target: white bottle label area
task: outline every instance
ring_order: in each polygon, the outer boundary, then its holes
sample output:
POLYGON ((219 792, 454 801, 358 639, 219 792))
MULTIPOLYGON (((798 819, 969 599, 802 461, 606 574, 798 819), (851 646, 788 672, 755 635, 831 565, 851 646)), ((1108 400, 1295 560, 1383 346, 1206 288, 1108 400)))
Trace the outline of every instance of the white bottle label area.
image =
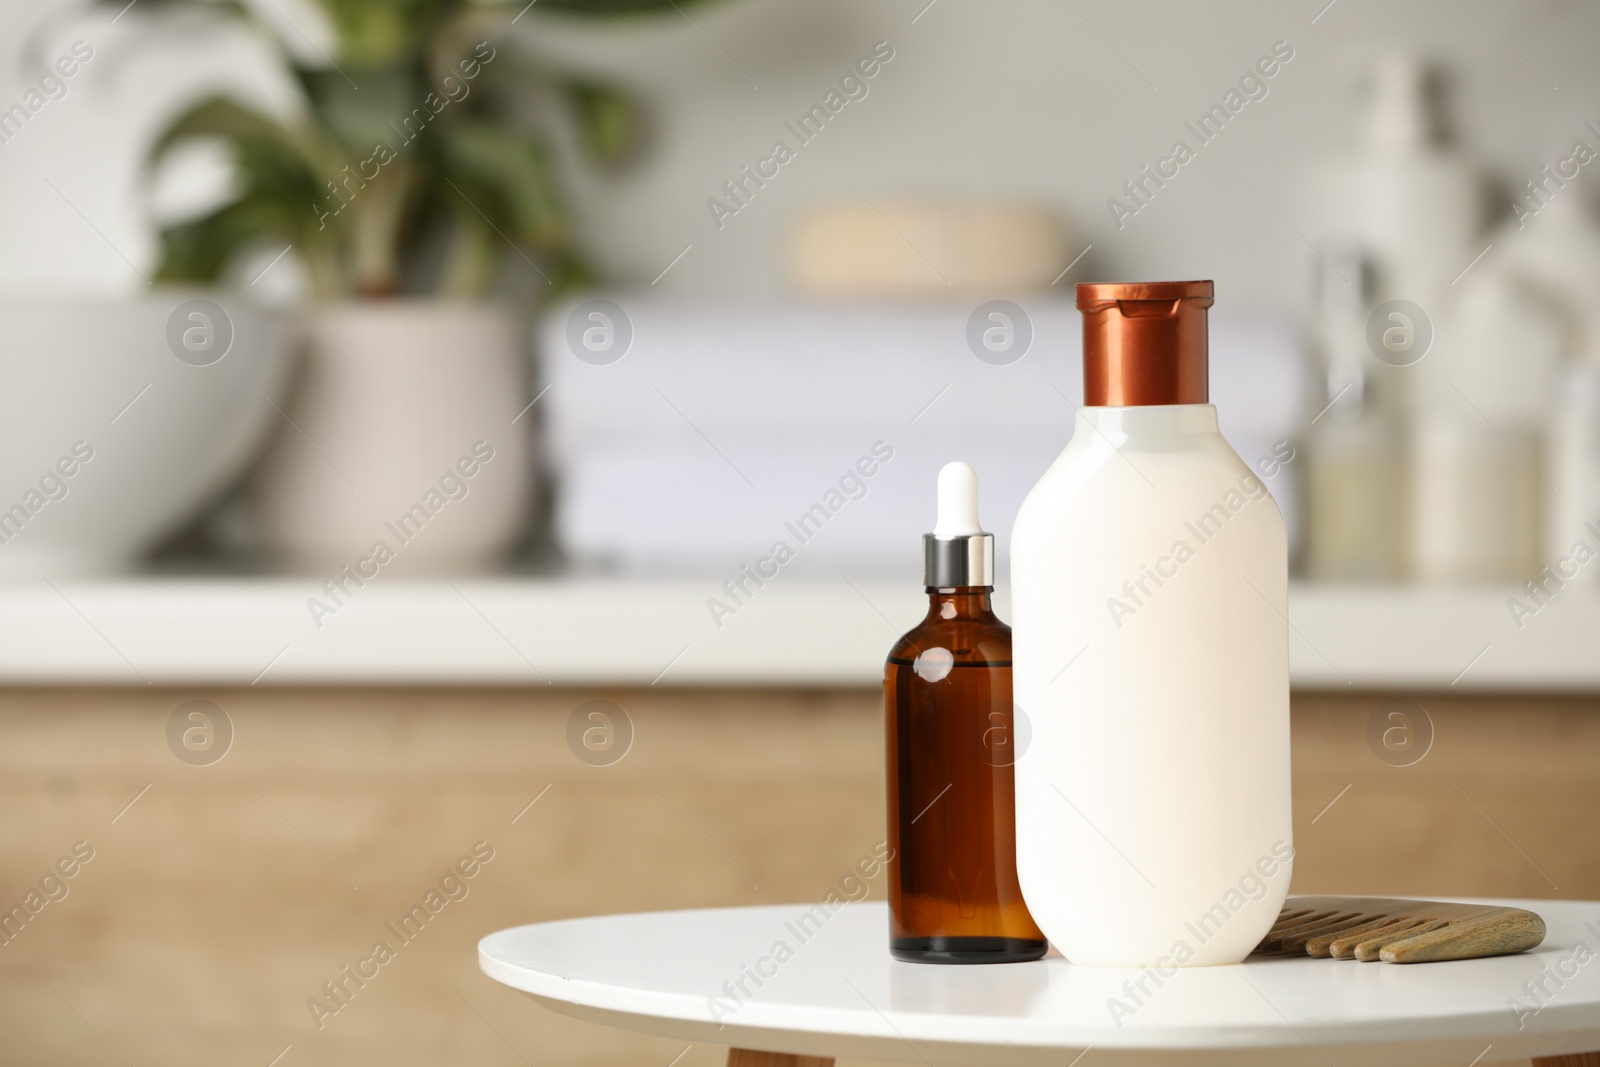
POLYGON ((1171 967, 1242 961, 1272 925, 1288 892, 1292 865, 1288 680, 1287 547, 1281 514, 1265 487, 1219 435, 1212 405, 1080 409, 1072 441, 1023 503, 1012 539, 1015 700, 1033 726, 1033 742, 1016 764, 1018 873, 1028 907, 1046 936, 1071 962, 1087 965, 1171 967))

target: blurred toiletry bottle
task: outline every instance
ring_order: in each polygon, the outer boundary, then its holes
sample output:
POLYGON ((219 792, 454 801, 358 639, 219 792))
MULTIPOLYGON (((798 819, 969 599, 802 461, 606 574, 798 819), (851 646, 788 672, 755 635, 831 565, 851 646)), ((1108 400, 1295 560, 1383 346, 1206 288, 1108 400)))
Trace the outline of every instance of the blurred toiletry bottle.
POLYGON ((1549 483, 1541 486, 1545 495, 1543 560, 1560 582, 1600 585, 1600 565, 1590 564, 1600 552, 1600 393, 1600 229, 1584 191, 1547 167, 1535 180, 1526 181, 1513 200, 1514 224, 1508 222, 1496 238, 1497 252, 1503 251, 1508 268, 1545 296, 1562 321, 1566 345, 1554 380, 1550 419, 1544 444, 1549 483))
POLYGON ((1407 545, 1404 488, 1407 464, 1402 418, 1392 405, 1383 404, 1381 364, 1369 349, 1365 337, 1372 269, 1356 246, 1331 247, 1324 259, 1319 257, 1312 330, 1327 391, 1319 398, 1308 436, 1307 509, 1304 567, 1307 577, 1319 581, 1396 581, 1404 576, 1407 545))
POLYGON ((1595 499, 1584 472, 1594 413, 1589 368, 1600 301, 1600 233, 1582 192, 1548 168, 1514 195, 1509 218, 1485 239, 1493 250, 1456 280, 1457 309, 1432 353, 1415 367, 1420 388, 1415 412, 1413 558, 1416 577, 1435 582, 1522 582, 1569 556, 1595 513, 1595 499))
POLYGON ((1567 341, 1564 315, 1551 297, 1498 261, 1481 263, 1460 284, 1460 306, 1452 328, 1417 367, 1425 380, 1441 384, 1422 393, 1415 404, 1411 474, 1411 572, 1419 581, 1439 583, 1523 582, 1540 568, 1544 548, 1541 529, 1546 489, 1553 486, 1545 471, 1544 434, 1567 341))
POLYGON ((1545 562, 1561 583, 1572 581, 1587 587, 1600 586, 1600 357, 1592 352, 1566 368, 1555 409, 1548 450, 1551 479, 1556 487, 1548 496, 1545 531, 1545 562))
POLYGON ((958 462, 946 465, 938 476, 938 516, 934 532, 924 536, 924 582, 930 603, 927 617, 893 646, 886 664, 884 681, 888 794, 889 886, 892 955, 901 960, 934 963, 1000 963, 1038 959, 1048 947, 1024 904, 1016 876, 1013 771, 1017 751, 1028 743, 1027 729, 1014 721, 1011 676, 1011 632, 991 610, 995 539, 978 524, 976 475, 969 465, 958 462))
MULTIPOLYGON (((1359 245, 1375 269, 1369 304, 1405 299, 1420 308, 1429 321, 1418 328, 1437 331, 1451 308, 1451 283, 1482 247, 1483 183, 1472 161, 1443 141, 1440 131, 1435 80, 1419 56, 1403 51, 1388 51, 1375 58, 1368 75, 1369 102, 1361 144, 1353 151, 1320 164, 1312 177, 1323 214, 1318 226, 1324 234, 1359 245)), ((1417 384, 1404 359, 1392 359, 1372 369, 1381 404, 1405 411, 1417 384)))
POLYGON ((1585 479, 1580 472, 1569 482, 1556 469, 1582 471, 1586 428, 1584 370, 1600 294, 1600 235, 1579 189, 1564 187, 1555 172, 1546 172, 1541 185, 1529 181, 1512 202, 1512 217, 1486 239, 1494 250, 1456 280, 1457 310, 1429 356, 1418 364, 1413 469, 1413 569, 1419 579, 1436 582, 1522 582, 1568 555, 1587 518, 1573 525, 1568 516, 1582 515, 1585 479))
POLYGON ((1288 680, 1287 555, 1283 518, 1265 486, 1219 434, 1216 409, 1208 402, 1207 310, 1214 301, 1211 281, 1078 285, 1077 306, 1084 314, 1084 398, 1069 445, 1028 495, 1017 518, 1012 545, 1016 700, 1029 716, 1033 736, 1016 767, 1018 873, 1029 909, 1046 936, 1073 964, 1168 967, 1237 963, 1254 948, 1276 919, 1288 891, 1292 862, 1288 680))

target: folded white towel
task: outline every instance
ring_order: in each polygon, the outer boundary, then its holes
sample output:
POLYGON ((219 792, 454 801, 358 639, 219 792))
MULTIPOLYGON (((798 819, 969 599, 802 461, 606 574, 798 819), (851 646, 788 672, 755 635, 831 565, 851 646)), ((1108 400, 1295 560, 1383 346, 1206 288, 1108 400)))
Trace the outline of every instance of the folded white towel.
MULTIPOLYGON (((574 559, 629 573, 731 574, 786 542, 793 553, 783 573, 917 577, 921 534, 932 527, 934 479, 939 466, 958 457, 974 465, 983 481, 982 517, 1005 559, 1007 535, 1022 497, 1066 444, 1081 397, 1081 319, 1066 295, 1018 299, 1033 335, 1026 355, 1006 366, 980 361, 967 342, 970 307, 942 305, 721 304, 612 294, 607 308, 586 298, 558 307, 545 320, 539 336, 543 371, 551 385, 546 416, 558 487, 557 535, 574 559), (803 542, 791 528, 799 516, 830 501, 842 503, 803 542), (893 457, 871 463, 873 476, 848 476, 876 446, 893 457), (599 352, 583 347, 585 329, 598 330, 599 352), (611 363, 602 343, 608 339, 627 350, 611 363)), ((1293 438, 1304 423, 1302 357, 1293 332, 1271 319, 1215 315, 1212 333, 1212 390, 1225 434, 1249 463, 1272 452, 1275 442, 1293 438)), ((1292 517, 1294 463, 1267 482, 1292 517)))

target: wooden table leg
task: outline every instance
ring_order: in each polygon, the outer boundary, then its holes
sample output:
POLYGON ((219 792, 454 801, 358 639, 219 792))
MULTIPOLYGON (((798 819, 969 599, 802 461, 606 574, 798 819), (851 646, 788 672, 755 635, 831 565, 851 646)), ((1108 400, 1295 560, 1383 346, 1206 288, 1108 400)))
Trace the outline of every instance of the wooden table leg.
MULTIPOLYGON (((834 1062, 833 1058, 828 1058, 749 1050, 734 1048, 729 1051, 728 1067, 833 1067, 834 1062)), ((1549 1067, 1600 1067, 1600 1063, 1590 1064, 1556 1064, 1552 1060, 1549 1067)))
POLYGON ((1532 1060, 1533 1067, 1600 1067, 1600 1052, 1588 1052, 1549 1057, 1536 1058, 1532 1060))

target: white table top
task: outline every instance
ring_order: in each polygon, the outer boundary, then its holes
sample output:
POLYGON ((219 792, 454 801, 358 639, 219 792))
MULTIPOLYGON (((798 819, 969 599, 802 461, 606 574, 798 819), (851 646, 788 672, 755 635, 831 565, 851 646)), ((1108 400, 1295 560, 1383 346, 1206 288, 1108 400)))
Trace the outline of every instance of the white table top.
POLYGON ((1540 948, 1518 956, 1416 965, 1270 957, 1235 966, 1180 970, 1158 984, 1152 971, 1074 967, 1053 952, 1041 961, 1013 965, 939 966, 895 962, 888 953, 887 905, 876 903, 750 907, 580 918, 502 930, 479 942, 483 972, 562 1013, 622 1028, 696 1042, 779 1052, 930 1064, 1067 1065, 1088 1048, 1082 1067, 1183 1058, 1186 1064, 1426 1067, 1600 1050, 1600 902, 1504 901, 1542 914, 1550 931, 1540 948), (1145 975, 1146 996, 1124 988, 1145 975), (1111 997, 1130 1010, 1113 1014, 1111 997), (1544 994, 1523 985, 1543 982, 1544 994), (760 971, 762 986, 745 976, 760 971))

